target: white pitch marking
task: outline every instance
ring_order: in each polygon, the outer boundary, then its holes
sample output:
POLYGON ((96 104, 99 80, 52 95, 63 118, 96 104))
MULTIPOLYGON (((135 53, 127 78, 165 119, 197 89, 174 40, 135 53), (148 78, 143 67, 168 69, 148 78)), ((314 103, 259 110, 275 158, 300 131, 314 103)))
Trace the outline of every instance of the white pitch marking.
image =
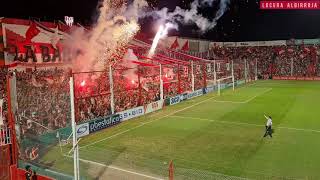
POLYGON ((243 104, 247 103, 251 101, 257 97, 266 93, 272 90, 272 88, 269 88, 267 89, 261 93, 258 94, 245 101, 227 101, 213 100, 214 102, 229 103, 239 104, 243 104))
POLYGON ((244 102, 247 103, 251 101, 257 97, 266 93, 272 90, 272 88, 268 88, 267 90, 263 91, 263 92, 256 95, 244 102))
MULTIPOLYGON (((164 179, 156 177, 155 177, 148 175, 132 171, 124 169, 114 166, 110 165, 111 166, 108 166, 104 164, 89 160, 87 160, 79 158, 80 161, 87 163, 89 163, 104 167, 107 167, 108 168, 117 170, 125 172, 132 174, 138 175, 144 177, 151 179, 160 180, 164 180, 164 179)), ((67 156, 67 157, 72 158, 71 156, 67 156)))
MULTIPOLYGON (((206 121, 216 122, 228 124, 244 125, 255 126, 264 127, 265 125, 254 124, 250 123, 239 122, 225 121, 216 120, 203 118, 188 117, 184 116, 171 116, 171 117, 191 119, 206 121)), ((320 133, 320 130, 308 129, 295 128, 279 126, 275 128, 283 129, 294 130, 298 131, 302 131, 311 132, 320 133)))
POLYGON ((133 130, 143 126, 145 125, 159 120, 173 115, 177 113, 193 107, 197 105, 201 104, 214 98, 215 97, 211 97, 209 98, 192 105, 186 107, 182 109, 178 110, 166 115, 151 121, 146 122, 134 127, 121 132, 117 133, 113 135, 102 139, 86 145, 84 146, 79 147, 79 149, 87 147, 103 141, 110 139, 125 133, 133 130))
POLYGON ((247 102, 243 101, 223 101, 217 100, 213 100, 214 102, 227 103, 240 104, 244 104, 247 102))
POLYGON ((172 116, 170 117, 183 118, 192 119, 205 121, 216 122, 224 123, 229 124, 244 125, 257 126, 261 127, 259 126, 263 126, 265 125, 261 125, 248 123, 237 122, 225 121, 216 120, 203 118, 187 117, 183 116, 172 116))

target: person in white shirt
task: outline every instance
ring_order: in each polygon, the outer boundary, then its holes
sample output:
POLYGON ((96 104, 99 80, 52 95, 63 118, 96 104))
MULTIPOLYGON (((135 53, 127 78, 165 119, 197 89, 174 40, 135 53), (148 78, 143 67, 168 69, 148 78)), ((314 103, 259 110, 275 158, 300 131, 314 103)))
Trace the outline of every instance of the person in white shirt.
POLYGON ((269 135, 272 139, 272 120, 271 116, 268 116, 264 115, 267 120, 266 127, 266 131, 263 137, 265 137, 269 135))

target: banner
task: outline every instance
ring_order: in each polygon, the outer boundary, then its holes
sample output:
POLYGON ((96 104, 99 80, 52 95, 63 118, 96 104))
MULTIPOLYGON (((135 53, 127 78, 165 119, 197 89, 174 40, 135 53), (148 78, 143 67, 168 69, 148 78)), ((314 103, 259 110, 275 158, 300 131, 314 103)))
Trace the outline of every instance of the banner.
POLYGON ((237 83, 237 85, 240 85, 245 83, 245 80, 238 80, 237 83))
POLYGON ((121 122, 124 121, 140 116, 144 114, 144 106, 141 106, 134 108, 124 111, 117 113, 119 116, 121 122))
POLYGON ((188 93, 183 93, 185 94, 180 95, 180 102, 188 99, 187 97, 188 93))
POLYGON ((197 90, 188 94, 187 97, 187 99, 191 99, 195 97, 197 97, 203 95, 203 91, 204 90, 200 89, 198 90, 197 90))
POLYGON ((52 23, 46 23, 46 25, 41 26, 37 23, 32 22, 30 26, 25 24, 30 24, 30 20, 20 20, 16 22, 10 21, 9 19, 5 19, 8 23, 3 23, 3 28, 6 33, 6 45, 5 50, 7 54, 5 61, 5 65, 10 65, 17 62, 22 63, 45 63, 69 62, 72 60, 72 56, 77 52, 72 52, 68 48, 69 53, 65 48, 63 52, 63 40, 68 38, 67 33, 58 30, 56 24, 52 23))
POLYGON ((304 39, 303 42, 304 40, 304 44, 309 45, 316 45, 320 44, 320 39, 304 39))
POLYGON ((217 47, 222 47, 223 46, 223 42, 210 42, 209 45, 209 49, 217 47))
POLYGON ((275 41, 265 41, 265 46, 279 46, 286 45, 286 41, 284 40, 277 40, 275 41))
POLYGON ((259 42, 257 41, 253 41, 251 42, 239 42, 237 43, 237 47, 242 47, 255 46, 259 46, 259 42))
POLYGON ((206 88, 205 87, 205 92, 206 94, 214 91, 215 90, 215 86, 210 86, 206 88))
MULTIPOLYGON (((92 121, 88 123, 89 127, 89 134, 90 134, 97 131, 107 128, 120 123, 120 117, 117 113, 116 115, 113 115, 102 118, 97 118, 97 119, 92 121)), ((80 127, 79 128, 80 132, 82 132, 82 134, 85 134, 86 126, 82 126, 80 127)), ((77 132, 78 134, 78 129, 77 132)))
POLYGON ((145 105, 145 114, 146 114, 162 109, 164 102, 164 100, 158 100, 160 101, 153 102, 149 104, 145 105))
POLYGON ((170 104, 170 102, 171 98, 166 98, 164 104, 165 102, 165 106, 169 106, 170 104))
POLYGON ((177 95, 177 96, 170 98, 170 105, 172 105, 180 103, 180 95, 177 95))
POLYGON ((76 131, 78 139, 80 137, 82 137, 88 135, 89 135, 89 123, 83 123, 85 124, 81 124, 76 126, 76 131))
POLYGON ((293 45, 291 46, 295 45, 295 40, 293 39, 289 39, 291 40, 286 40, 286 45, 290 46, 293 45))
POLYGON ((311 81, 316 80, 320 80, 320 77, 304 77, 288 76, 289 77, 283 76, 273 76, 273 78, 271 79, 276 80, 306 80, 311 81))
POLYGON ((3 121, 3 99, 0 99, 0 126, 4 124, 3 121))
POLYGON ((225 86, 228 87, 233 87, 233 83, 229 83, 225 86))
POLYGON ((258 44, 258 46, 266 46, 266 41, 259 41, 258 44))
POLYGON ((295 45, 300 45, 304 44, 304 40, 302 40, 296 39, 295 41, 295 45))
POLYGON ((223 42, 223 46, 226 47, 236 47, 236 42, 223 42))

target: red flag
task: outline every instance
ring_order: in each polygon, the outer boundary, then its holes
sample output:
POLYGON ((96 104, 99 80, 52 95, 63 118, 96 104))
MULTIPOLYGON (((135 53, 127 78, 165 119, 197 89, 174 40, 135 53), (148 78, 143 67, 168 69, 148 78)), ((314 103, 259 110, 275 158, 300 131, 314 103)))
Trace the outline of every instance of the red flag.
POLYGON ((177 38, 176 39, 172 45, 171 45, 170 49, 176 49, 180 46, 179 45, 177 38))
POLYGON ((286 50, 281 50, 277 53, 279 53, 279 55, 283 54, 285 51, 286 50))
POLYGON ((169 166, 169 180, 173 180, 174 178, 174 171, 173 162, 171 159, 169 166))
POLYGON ((32 23, 30 27, 28 29, 26 33, 26 42, 30 42, 33 37, 37 36, 40 32, 39 28, 38 30, 36 24, 34 23, 32 23))
POLYGON ((189 41, 187 40, 183 46, 181 50, 185 51, 189 51, 189 41))
POLYGON ((306 47, 303 49, 307 52, 310 52, 310 49, 307 47, 306 47))

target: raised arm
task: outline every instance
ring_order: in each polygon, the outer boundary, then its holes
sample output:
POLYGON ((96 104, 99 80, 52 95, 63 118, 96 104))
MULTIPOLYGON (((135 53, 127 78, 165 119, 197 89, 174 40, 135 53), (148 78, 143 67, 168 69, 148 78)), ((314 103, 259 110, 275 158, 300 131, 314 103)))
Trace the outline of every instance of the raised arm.
POLYGON ((264 116, 268 121, 269 118, 269 116, 268 118, 265 114, 264 116))

